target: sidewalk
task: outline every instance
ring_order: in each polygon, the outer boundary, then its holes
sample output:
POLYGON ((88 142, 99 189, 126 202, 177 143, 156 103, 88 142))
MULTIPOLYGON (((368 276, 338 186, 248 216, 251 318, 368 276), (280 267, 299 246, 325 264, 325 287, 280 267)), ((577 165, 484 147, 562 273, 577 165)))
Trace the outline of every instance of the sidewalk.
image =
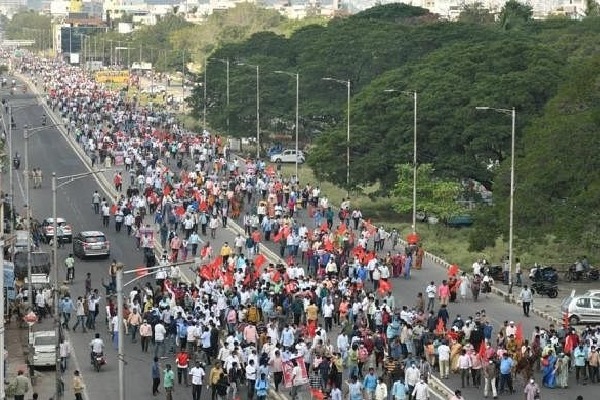
MULTIPOLYGON (((19 323, 13 320, 5 326, 5 344, 8 351, 6 377, 5 381, 10 383, 16 377, 19 370, 21 370, 28 374, 27 360, 28 348, 28 328, 18 328, 19 323)), ((40 400, 47 400, 53 398, 55 394, 55 370, 47 368, 45 369, 36 369, 31 389, 24 398, 28 399, 31 398, 34 392, 37 392, 40 400)), ((47 318, 33 326, 33 331, 44 330, 54 330, 53 318, 47 318)))

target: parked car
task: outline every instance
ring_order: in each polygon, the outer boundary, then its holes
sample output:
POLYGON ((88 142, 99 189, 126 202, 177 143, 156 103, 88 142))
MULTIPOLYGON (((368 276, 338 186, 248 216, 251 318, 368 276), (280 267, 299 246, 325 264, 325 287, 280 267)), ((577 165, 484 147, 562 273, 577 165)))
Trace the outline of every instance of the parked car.
MULTIPOLYGON (((53 239, 54 235, 54 229, 53 222, 54 222, 53 218, 46 218, 42 224, 42 233, 44 240, 48 243, 53 239)), ((62 241, 72 242, 73 238, 72 226, 68 224, 64 218, 56 218, 57 226, 61 226, 63 233, 62 237, 62 241)))
POLYGON ((298 163, 305 163, 305 157, 302 151, 298 151, 296 155, 296 150, 288 149, 282 152, 282 153, 271 156, 271 162, 278 163, 295 163, 297 159, 298 163))
POLYGON ((141 90, 141 93, 153 94, 157 94, 166 92, 166 87, 162 85, 153 85, 155 86, 150 86, 141 90))
POLYGON ((35 367, 39 367, 56 366, 56 334, 54 330, 43 331, 31 332, 29 335, 29 364, 35 367))
POLYGON ((570 294, 570 295, 564 298, 561 304, 561 310, 563 318, 567 318, 570 325, 574 325, 582 323, 600 323, 600 290, 589 290, 581 295, 576 295, 574 289, 570 294))
POLYGON ((110 256, 110 244, 104 233, 100 231, 82 231, 75 236, 73 240, 73 254, 79 258, 83 258, 95 256, 101 256, 107 258, 110 256))

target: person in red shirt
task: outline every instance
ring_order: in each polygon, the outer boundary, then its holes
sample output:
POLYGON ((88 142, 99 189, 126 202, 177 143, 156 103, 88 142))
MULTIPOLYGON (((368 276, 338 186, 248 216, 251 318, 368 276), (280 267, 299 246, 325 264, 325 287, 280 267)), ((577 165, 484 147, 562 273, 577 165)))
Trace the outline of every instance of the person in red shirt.
POLYGON ((176 354, 176 358, 177 374, 178 384, 182 385, 182 377, 187 388, 189 386, 188 379, 189 356, 186 350, 182 350, 176 354))

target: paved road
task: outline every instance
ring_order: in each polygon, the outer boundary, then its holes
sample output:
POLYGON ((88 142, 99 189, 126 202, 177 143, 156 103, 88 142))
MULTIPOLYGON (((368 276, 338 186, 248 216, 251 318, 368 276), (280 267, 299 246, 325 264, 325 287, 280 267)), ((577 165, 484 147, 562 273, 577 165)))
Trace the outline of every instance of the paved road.
MULTIPOLYGON (((39 160, 45 171, 54 170, 60 175, 81 172, 84 167, 67 146, 63 139, 58 135, 43 133, 30 141, 31 159, 39 160), (56 157, 53 152, 61 156, 56 157)), ((73 223, 76 229, 101 229, 100 220, 93 216, 89 204, 89 195, 99 186, 91 180, 83 180, 63 189, 60 194, 62 200, 59 204, 59 211, 73 223)), ((537 316, 523 318, 519 308, 505 303, 497 296, 491 296, 476 303, 469 301, 450 306, 451 314, 459 313, 464 316, 473 315, 477 310, 485 309, 496 328, 505 320, 522 321, 527 337, 535 325, 546 326, 548 322, 537 316)), ((430 280, 440 281, 446 277, 445 270, 427 260, 422 271, 413 271, 412 279, 407 281, 399 279, 393 281, 394 294, 399 304, 412 304, 417 292, 422 291, 430 280)), ((126 345, 126 359, 128 363, 126 370, 128 399, 149 394, 149 357, 140 353, 138 348, 126 345)), ((98 394, 108 395, 113 398, 117 396, 115 352, 110 348, 108 352, 109 364, 106 369, 96 376, 84 364, 83 369, 91 398, 97 398, 98 394)), ((141 256, 132 249, 131 240, 111 232, 107 232, 113 246, 114 256, 129 265, 139 264, 141 256)), ((99 286, 100 280, 107 268, 107 263, 100 261, 79 262, 78 278, 75 283, 74 293, 83 291, 81 277, 87 270, 93 274, 95 286, 99 286)), ((566 397, 574 399, 578 393, 586 398, 593 398, 594 385, 588 385, 575 389, 543 391, 543 399, 556 400, 566 397)), ((50 214, 50 194, 46 184, 41 190, 32 191, 34 210, 40 211, 36 214, 50 214)), ((89 337, 78 333, 72 335, 76 355, 79 360, 88 360, 87 344, 89 337)), ((39 120, 39 116, 35 113, 30 112, 25 116, 16 111, 17 124, 23 118, 29 118, 34 126, 39 120)), ((233 232, 221 232, 213 247, 218 248, 224 240, 233 240, 233 232)), ((468 399, 481 397, 481 391, 466 389, 464 393, 468 399)), ((459 381, 454 377, 445 382, 452 388, 458 387, 459 381)), ((16 148, 22 148, 22 141, 15 139, 16 148)), ((175 398, 187 398, 178 391, 175 398)), ((272 250, 277 251, 274 246, 268 245, 272 250)))
MULTIPOLYGON (((67 175, 86 171, 86 167, 73 151, 61 134, 54 128, 49 128, 30 138, 30 167, 40 166, 44 172, 45 180, 41 189, 31 189, 30 196, 35 217, 40 218, 50 217, 52 212, 50 183, 48 178, 53 170, 58 176, 67 175)), ((89 363, 89 342, 93 337, 93 331, 83 335, 81 331, 68 333, 74 350, 67 373, 65 377, 69 386, 73 369, 78 368, 82 371, 87 389, 86 399, 91 400, 106 398, 114 399, 118 398, 117 374, 117 355, 110 341, 104 319, 104 312, 100 313, 96 330, 101 333, 106 343, 108 365, 99 373, 93 372, 89 363)), ((101 186, 92 177, 79 180, 58 190, 57 214, 67 219, 73 226, 74 231, 95 229, 103 230, 100 218, 94 214, 91 205, 91 194, 101 186)), ((151 386, 150 369, 151 355, 141 352, 140 346, 131 344, 130 337, 125 337, 125 359, 127 364, 125 369, 126 399, 145 399, 151 396, 151 386)), ((13 151, 24 153, 22 126, 28 124, 33 127, 39 125, 42 113, 42 107, 33 105, 25 109, 16 109, 22 105, 35 102, 29 97, 16 95, 9 99, 15 107, 14 114, 18 127, 13 133, 13 151)), ((141 264, 142 254, 135 250, 133 238, 127 237, 124 232, 116 233, 113 228, 105 231, 111 244, 111 257, 123 262, 129 269, 141 264)), ((84 293, 84 279, 87 272, 92 273, 93 287, 100 288, 102 293, 101 279, 106 276, 109 260, 76 260, 76 274, 75 281, 71 288, 71 293, 74 298, 84 293)), ((20 211, 25 203, 23 177, 15 173, 15 207, 20 211)), ((192 390, 178 386, 174 396, 175 400, 190 399, 192 390)), ((225 240, 231 240, 231 234, 220 231, 214 241, 214 247, 219 248, 225 240)), ((70 250, 68 245, 59 250, 60 280, 64 277, 62 262, 70 250)), ((174 366, 174 355, 163 361, 163 365, 169 362, 174 366)), ((71 387, 68 386, 66 398, 72 398, 71 387)), ((9 189, 7 182, 3 190, 9 189)))

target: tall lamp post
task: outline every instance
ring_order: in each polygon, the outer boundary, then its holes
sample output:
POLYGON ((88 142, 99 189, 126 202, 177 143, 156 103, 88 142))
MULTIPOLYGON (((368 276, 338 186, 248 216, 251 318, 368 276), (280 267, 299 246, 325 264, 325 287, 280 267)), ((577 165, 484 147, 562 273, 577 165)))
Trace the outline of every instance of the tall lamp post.
POLYGON ((257 160, 260 159, 260 69, 259 65, 254 65, 242 63, 236 64, 242 66, 247 66, 256 69, 256 145, 257 149, 256 152, 256 156, 257 160))
POLYGON ((390 93, 400 93, 414 97, 413 98, 413 166, 413 178, 412 207, 412 232, 416 234, 416 218, 417 196, 417 175, 418 171, 417 158, 417 120, 418 100, 418 96, 417 91, 405 91, 393 89, 386 89, 385 92, 390 93))
POLYGON ((299 147, 299 91, 299 73, 291 73, 286 71, 282 71, 274 71, 274 73, 287 75, 295 78, 296 82, 296 95, 295 118, 295 155, 296 153, 295 162, 295 172, 296 180, 298 180, 298 167, 299 163, 298 159, 299 147))
POLYGON ((513 243, 514 237, 513 233, 514 217, 514 201, 515 179, 515 150, 516 116, 516 111, 514 107, 510 109, 487 107, 476 107, 476 110, 489 110, 511 116, 511 156, 510 179, 509 210, 509 237, 508 242, 509 251, 508 260, 509 266, 508 275, 508 293, 512 294, 513 281, 512 276, 514 255, 513 252, 513 243))
POLYGON ((226 114, 227 121, 226 119, 227 134, 229 134, 230 121, 229 116, 230 94, 230 63, 229 59, 214 59, 217 61, 222 63, 226 65, 226 95, 227 115, 226 114))
POLYGON ((346 178, 347 194, 349 198, 350 186, 350 119, 351 115, 350 110, 351 80, 342 80, 330 77, 326 77, 321 79, 327 81, 332 81, 337 83, 345 85, 347 88, 347 129, 346 152, 346 178))
POLYGON ((103 170, 94 171, 77 174, 56 177, 56 173, 52 173, 52 212, 54 236, 53 241, 53 278, 56 286, 54 289, 54 318, 56 338, 56 388, 55 399, 60 400, 63 394, 60 368, 58 367, 60 364, 60 324, 59 295, 58 250, 57 221, 57 190, 76 181, 84 178, 105 171, 103 170), (57 183, 60 179, 61 183, 57 183))
POLYGON ((203 95, 203 133, 206 132, 207 127, 206 124, 207 101, 207 72, 208 60, 205 56, 204 60, 204 64, 203 95))
MULTIPOLYGON (((29 141, 30 137, 44 130, 58 126, 54 124, 51 125, 41 126, 31 129, 27 126, 24 126, 23 135, 24 133, 24 158, 25 186, 26 208, 27 214, 26 218, 27 222, 27 230, 31 232, 32 215, 30 193, 30 177, 29 154, 29 141)), ((27 264, 28 294, 28 305, 33 305, 32 277, 31 257, 31 241, 27 240, 27 264)), ((56 230, 54 230, 55 234, 56 236, 56 230)))

